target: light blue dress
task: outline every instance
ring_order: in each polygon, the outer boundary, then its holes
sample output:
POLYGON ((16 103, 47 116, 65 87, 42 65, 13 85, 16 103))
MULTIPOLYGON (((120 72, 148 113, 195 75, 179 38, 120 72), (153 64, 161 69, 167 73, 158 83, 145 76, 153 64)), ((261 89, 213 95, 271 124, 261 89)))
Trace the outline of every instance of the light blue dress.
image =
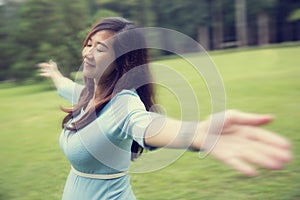
MULTIPOLYGON (((153 113, 147 112, 143 104, 135 90, 123 90, 114 97, 101 111, 96 119, 84 128, 76 132, 67 130, 63 130, 59 139, 60 147, 73 167, 80 172, 92 174, 113 174, 129 170, 131 151, 130 151, 133 140, 137 141, 141 146, 145 147, 144 142, 144 133, 150 123, 153 119, 153 113)), ((131 188, 129 174, 119 178, 104 180, 81 177, 70 171, 65 186, 62 198, 64 200, 130 200, 136 199, 131 188)), ((75 84, 66 88, 62 88, 58 90, 59 95, 72 102, 76 103, 80 94, 82 87, 75 84)), ((80 114, 72 120, 76 120, 84 114, 83 109, 80 114)))

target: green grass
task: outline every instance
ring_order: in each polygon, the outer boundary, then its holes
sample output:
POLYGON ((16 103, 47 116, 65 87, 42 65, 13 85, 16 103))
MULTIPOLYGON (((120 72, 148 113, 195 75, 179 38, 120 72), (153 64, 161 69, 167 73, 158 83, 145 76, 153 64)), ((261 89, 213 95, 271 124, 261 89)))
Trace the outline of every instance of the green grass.
MULTIPOLYGON (((300 47, 283 47, 285 48, 255 49, 232 52, 224 52, 212 53, 212 57, 222 76, 226 90, 227 108, 233 108, 251 112, 266 113, 273 113, 276 117, 276 121, 265 127, 289 138, 293 142, 294 161, 286 166, 283 171, 269 171, 261 169, 261 173, 258 177, 247 178, 209 157, 200 160, 197 153, 187 152, 172 164, 157 171, 149 173, 131 175, 132 187, 139 200, 166 199, 210 199, 214 200, 233 199, 252 199, 293 200, 300 199, 300 126, 299 122, 300 116, 300 58, 300 47)), ((50 90, 49 84, 22 86, 15 86, 11 84, 0 84, 0 104, 1 108, 0 123, 1 136, 0 155, 1 166, 0 175, 0 199, 10 199, 31 200, 38 199, 47 200, 60 199, 66 177, 69 169, 69 165, 58 146, 58 139, 60 132, 60 122, 64 115, 59 109, 59 105, 69 105, 59 98, 54 90, 50 90)), ((183 75, 188 78, 193 90, 197 91, 201 118, 205 118, 211 111, 210 97, 205 84, 187 63, 178 59, 172 59, 159 62, 172 67, 172 71, 178 71, 183 75)), ((162 73, 160 68, 154 68, 154 75, 159 80, 163 80, 166 87, 158 86, 158 100, 169 116, 180 117, 181 113, 179 102, 174 100, 175 95, 169 92, 166 88, 173 87, 181 89, 185 87, 181 81, 174 81, 174 77, 167 73, 162 73)), ((185 99, 187 105, 183 111, 193 111, 193 106, 185 99)), ((133 169, 138 165, 148 165, 152 163, 141 163, 142 159, 132 164, 133 169)))

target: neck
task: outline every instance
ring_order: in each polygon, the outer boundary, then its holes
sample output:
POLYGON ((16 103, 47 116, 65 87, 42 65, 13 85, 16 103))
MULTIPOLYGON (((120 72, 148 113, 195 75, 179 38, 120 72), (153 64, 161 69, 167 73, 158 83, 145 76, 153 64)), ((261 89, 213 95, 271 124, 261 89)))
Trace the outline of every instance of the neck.
POLYGON ((90 109, 94 107, 96 102, 96 99, 102 98, 100 97, 101 91, 105 91, 103 90, 104 86, 101 84, 99 84, 95 79, 94 81, 94 91, 93 96, 89 101, 85 109, 86 112, 90 109))
POLYGON ((93 99, 95 100, 101 98, 103 98, 103 96, 106 96, 105 91, 107 91, 107 87, 108 89, 111 85, 111 81, 101 82, 99 81, 98 83, 95 79, 94 84, 94 92, 93 99))
POLYGON ((111 88, 113 83, 114 83, 114 79, 118 77, 118 73, 115 69, 109 76, 103 77, 100 80, 94 79, 94 97, 92 98, 100 98, 98 97, 103 96, 103 92, 107 90, 109 88, 111 88))

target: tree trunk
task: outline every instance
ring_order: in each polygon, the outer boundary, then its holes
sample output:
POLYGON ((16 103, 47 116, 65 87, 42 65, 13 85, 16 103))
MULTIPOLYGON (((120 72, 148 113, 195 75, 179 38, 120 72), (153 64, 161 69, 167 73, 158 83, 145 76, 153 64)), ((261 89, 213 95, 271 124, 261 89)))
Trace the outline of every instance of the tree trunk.
POLYGON ((283 34, 283 42, 292 41, 293 39, 293 28, 292 23, 288 22, 286 23, 285 23, 281 30, 282 30, 283 34))
POLYGON ((198 27, 198 41, 202 46, 205 50, 210 50, 209 39, 209 34, 208 27, 206 26, 202 26, 204 25, 198 27))
POLYGON ((249 20, 247 23, 247 34, 248 40, 247 42, 248 46, 256 45, 258 44, 258 40, 257 21, 253 20, 249 20))
POLYGON ((300 39, 300 20, 297 21, 295 27, 296 25, 296 38, 295 38, 298 42, 300 39))
POLYGON ((246 1, 244 0, 235 0, 236 23, 236 27, 238 46, 240 47, 244 47, 248 45, 247 26, 247 22, 246 1))
POLYGON ((258 45, 264 45, 269 44, 270 39, 269 24, 269 15, 267 13, 263 12, 261 13, 259 13, 257 21, 258 33, 258 45))
POLYGON ((277 31, 278 31, 277 28, 277 21, 276 16, 272 15, 274 16, 269 16, 269 20, 270 20, 269 25, 269 29, 270 41, 268 42, 272 43, 276 43, 278 42, 277 31))
POLYGON ((222 5, 222 1, 220 0, 211 0, 211 9, 212 19, 213 27, 212 25, 213 39, 213 49, 220 49, 222 48, 223 38, 223 24, 222 5))

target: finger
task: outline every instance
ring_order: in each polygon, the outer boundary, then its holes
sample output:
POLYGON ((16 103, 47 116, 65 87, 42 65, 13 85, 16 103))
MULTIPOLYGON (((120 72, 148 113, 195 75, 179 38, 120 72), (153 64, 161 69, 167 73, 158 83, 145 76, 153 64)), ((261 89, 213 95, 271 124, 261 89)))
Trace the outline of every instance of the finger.
POLYGON ((249 149, 247 150, 242 152, 240 155, 241 158, 246 161, 257 165, 262 167, 275 170, 277 169, 281 169, 283 165, 284 164, 280 161, 273 158, 272 157, 265 154, 254 149, 249 149))
POLYGON ((50 74, 49 70, 44 68, 42 68, 39 70, 39 74, 42 75, 43 73, 43 77, 45 75, 49 76, 50 74))
POLYGON ((47 77, 47 78, 51 76, 47 73, 40 73, 39 75, 43 77, 47 77))
POLYGON ((289 162, 292 160, 292 156, 289 150, 285 149, 279 148, 278 147, 266 144, 256 143, 253 148, 255 148, 258 154, 264 154, 267 156, 271 157, 271 158, 283 163, 284 162, 289 162))
POLYGON ((38 63, 37 66, 41 68, 48 68, 49 67, 49 63, 38 63))
POLYGON ((53 62, 54 61, 50 59, 48 62, 50 65, 53 65, 57 63, 53 62))
POLYGON ((244 174, 245 175, 250 176, 254 176, 258 174, 257 170, 254 167, 240 159, 236 158, 233 158, 226 160, 225 163, 230 166, 234 169, 244 174))
POLYGON ((257 126, 266 124, 272 121, 274 117, 272 115, 268 114, 264 114, 248 113, 238 111, 234 110, 231 110, 226 113, 226 114, 230 122, 230 123, 234 124, 247 125, 257 126))
POLYGON ((248 138, 258 141, 260 141, 267 144, 274 145, 278 147, 286 149, 290 149, 291 147, 291 145, 289 141, 285 138, 281 136, 280 135, 265 129, 263 129, 256 127, 247 127, 249 131, 245 131, 245 135, 246 134, 248 138))

